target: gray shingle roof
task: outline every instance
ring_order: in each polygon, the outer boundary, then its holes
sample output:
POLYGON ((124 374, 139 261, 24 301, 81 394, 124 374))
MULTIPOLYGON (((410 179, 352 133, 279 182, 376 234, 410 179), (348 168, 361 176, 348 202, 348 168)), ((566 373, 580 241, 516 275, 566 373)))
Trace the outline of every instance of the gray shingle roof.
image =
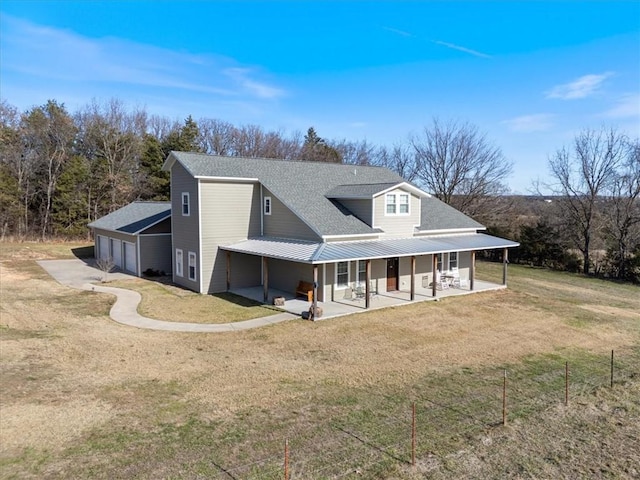
POLYGON ((418 230, 425 231, 441 230, 464 229, 484 229, 484 226, 461 212, 433 196, 428 197, 423 197, 421 201, 421 224, 418 230))
POLYGON ((340 199, 343 198, 371 198, 378 193, 398 185, 398 181, 394 183, 383 183, 354 185, 350 184, 344 185, 339 185, 333 188, 324 195, 328 198, 340 199))
POLYGON ((171 213, 171 206, 170 202, 148 202, 136 201, 117 210, 89 224, 88 226, 94 228, 131 234, 136 234, 165 219, 170 217, 171 213))
MULTIPOLYGON (((374 234, 380 232, 359 219, 336 201, 337 195, 346 195, 350 188, 359 195, 371 195, 406 181, 388 168, 324 163, 254 158, 228 157, 184 152, 172 152, 163 168, 167 169, 173 156, 178 161, 195 177, 224 177, 256 179, 320 236, 374 234)), ((455 228, 484 228, 479 223, 434 198, 423 198, 422 223, 427 229, 436 230, 455 228)))

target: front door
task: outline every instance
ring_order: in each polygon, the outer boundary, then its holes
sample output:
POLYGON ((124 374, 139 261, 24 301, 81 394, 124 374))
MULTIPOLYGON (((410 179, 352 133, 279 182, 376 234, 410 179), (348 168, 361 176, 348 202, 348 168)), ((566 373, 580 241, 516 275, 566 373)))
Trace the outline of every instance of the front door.
POLYGON ((396 257, 387 259, 387 291, 396 291, 398 288, 398 275, 399 267, 398 269, 399 262, 399 258, 396 257))

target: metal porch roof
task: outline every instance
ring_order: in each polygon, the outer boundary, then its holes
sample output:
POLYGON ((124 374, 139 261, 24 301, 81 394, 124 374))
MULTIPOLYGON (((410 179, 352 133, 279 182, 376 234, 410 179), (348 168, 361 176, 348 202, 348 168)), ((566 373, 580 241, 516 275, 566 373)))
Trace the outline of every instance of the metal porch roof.
POLYGON ((349 242, 336 242, 318 243, 262 237, 250 239, 220 248, 229 251, 280 259, 303 263, 317 264, 366 259, 374 259, 453 252, 517 247, 519 243, 481 233, 459 235, 405 238, 349 242))

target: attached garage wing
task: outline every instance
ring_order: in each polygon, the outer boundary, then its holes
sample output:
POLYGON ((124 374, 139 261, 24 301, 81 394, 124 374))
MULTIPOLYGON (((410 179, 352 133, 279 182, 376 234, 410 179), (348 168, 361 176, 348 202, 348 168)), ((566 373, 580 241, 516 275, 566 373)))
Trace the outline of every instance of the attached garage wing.
POLYGON ((137 274, 137 265, 136 244, 128 242, 123 242, 124 248, 124 267, 125 271, 135 274, 137 274))

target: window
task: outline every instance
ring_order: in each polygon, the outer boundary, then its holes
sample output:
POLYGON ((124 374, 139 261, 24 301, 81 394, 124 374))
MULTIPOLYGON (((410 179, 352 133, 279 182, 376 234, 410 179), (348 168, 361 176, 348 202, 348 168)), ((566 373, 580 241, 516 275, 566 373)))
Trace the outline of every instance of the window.
POLYGON ((341 289, 348 287, 349 281, 349 273, 348 262, 338 262, 336 266, 336 287, 341 289))
POLYGON ((409 212, 409 195, 407 194, 400 194, 399 197, 399 213, 402 214, 408 214, 409 212))
POLYGON ((443 254, 441 253, 439 253, 436 255, 437 259, 437 270, 440 272, 442 272, 442 266, 443 254))
POLYGON ((358 283, 362 284, 366 284, 366 260, 358 260, 357 265, 358 265, 357 274, 357 279, 358 283))
POLYGON ((176 249, 175 259, 176 261, 176 275, 180 277, 183 277, 183 251, 180 249, 176 249))
POLYGON ((410 196, 409 194, 401 193, 399 194, 391 193, 386 195, 386 215, 409 214, 410 196))
POLYGON ((457 270, 458 268, 458 252, 451 252, 449 255, 449 270, 457 270))
POLYGON ((271 201, 271 197, 264 197, 264 215, 271 215, 271 208, 272 206, 271 201))
POLYGON ((189 216, 190 214, 190 194, 187 192, 183 192, 182 195, 182 215, 185 216, 189 216))
POLYGON ((197 280, 196 279, 196 254, 193 252, 189 252, 188 263, 190 264, 188 265, 189 271, 189 279, 193 281, 197 280))
POLYGON ((386 197, 386 214, 396 214, 396 195, 394 194, 387 194, 386 197))

